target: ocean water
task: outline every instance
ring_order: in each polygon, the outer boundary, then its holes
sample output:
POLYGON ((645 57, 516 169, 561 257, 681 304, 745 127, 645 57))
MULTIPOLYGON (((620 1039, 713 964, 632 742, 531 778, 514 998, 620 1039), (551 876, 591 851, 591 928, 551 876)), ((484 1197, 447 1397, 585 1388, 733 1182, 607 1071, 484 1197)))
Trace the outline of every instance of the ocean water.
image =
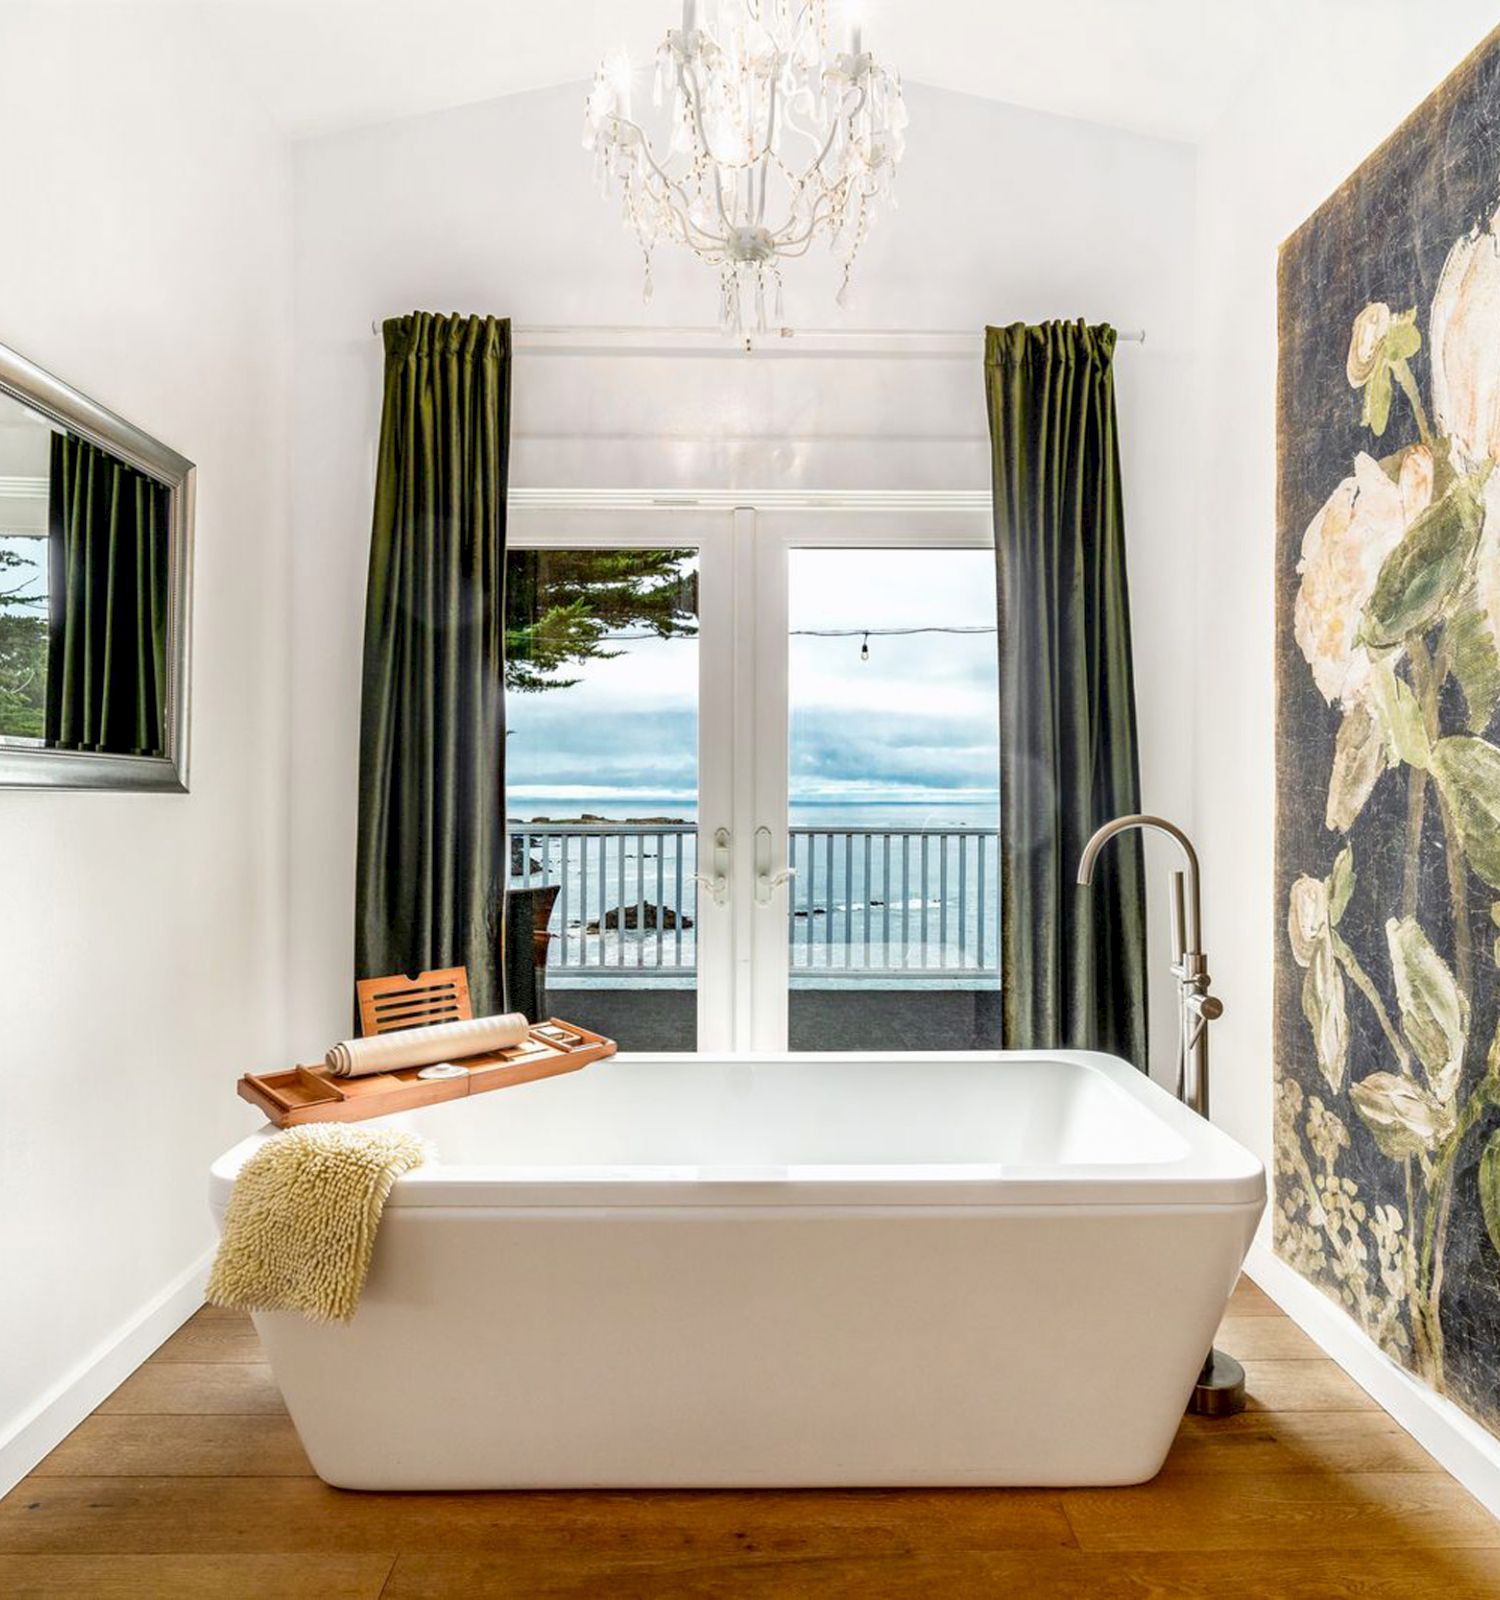
MULTIPOLYGON (((793 797, 788 806, 791 826, 836 827, 949 828, 953 827, 996 828, 998 821, 998 796, 994 794, 967 799, 919 799, 896 801, 803 800, 793 797)), ((697 822, 697 800, 678 796, 633 795, 627 798, 583 799, 573 796, 512 796, 508 808, 511 820, 524 822, 541 817, 557 821, 576 820, 584 813, 616 822, 642 818, 670 818, 686 822, 697 822)))
MULTIPOLYGON (((983 975, 995 966, 998 934, 998 856, 993 837, 997 810, 981 800, 791 804, 789 858, 796 871, 785 901, 792 974, 899 974, 919 983, 941 974, 983 975)), ((515 799, 511 805, 513 885, 556 883, 563 887, 552 918, 553 966, 606 976, 611 968, 689 975, 696 966, 697 838, 692 832, 656 831, 655 823, 695 823, 695 807, 671 796, 632 796, 624 802, 542 796, 515 799), (616 834, 562 835, 533 820, 576 821, 585 814, 629 829, 616 834)))

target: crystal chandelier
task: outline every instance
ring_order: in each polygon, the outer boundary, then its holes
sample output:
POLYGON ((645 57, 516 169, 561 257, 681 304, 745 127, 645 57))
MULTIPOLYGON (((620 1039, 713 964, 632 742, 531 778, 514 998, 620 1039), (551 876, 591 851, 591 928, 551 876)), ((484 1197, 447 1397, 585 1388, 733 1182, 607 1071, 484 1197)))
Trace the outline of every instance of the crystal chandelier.
POLYGON ((844 270, 837 303, 846 304, 851 269, 881 201, 890 201, 907 119, 899 80, 865 51, 859 25, 849 28, 845 49, 830 50, 827 0, 718 0, 713 21, 699 17, 696 0, 684 0, 681 29, 669 29, 657 54, 653 104, 671 103, 667 137, 654 145, 633 114, 629 64, 622 60, 601 64, 588 100, 583 146, 593 152, 602 190, 619 183, 626 225, 635 231, 645 258, 644 299, 651 300, 653 250, 662 238, 684 245, 721 272, 720 326, 736 334, 745 321, 745 299, 753 293, 756 327, 765 330, 767 284, 773 287, 775 320, 783 320, 781 261, 805 255, 821 235, 844 270))

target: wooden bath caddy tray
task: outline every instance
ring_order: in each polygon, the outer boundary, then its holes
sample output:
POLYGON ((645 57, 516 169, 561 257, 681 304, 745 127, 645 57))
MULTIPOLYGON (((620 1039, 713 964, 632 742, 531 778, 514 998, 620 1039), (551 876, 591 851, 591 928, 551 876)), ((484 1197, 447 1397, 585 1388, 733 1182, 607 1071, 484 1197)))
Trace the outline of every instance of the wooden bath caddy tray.
POLYGON ((457 1064, 468 1069, 463 1076, 420 1080, 418 1066, 348 1078, 333 1075, 323 1066, 296 1066, 290 1070, 264 1075, 247 1074, 239 1080, 238 1093, 279 1127, 326 1120, 360 1120, 452 1100, 568 1072, 615 1053, 615 1042, 574 1025, 554 1019, 532 1025, 527 1042, 499 1051, 457 1058, 457 1064))

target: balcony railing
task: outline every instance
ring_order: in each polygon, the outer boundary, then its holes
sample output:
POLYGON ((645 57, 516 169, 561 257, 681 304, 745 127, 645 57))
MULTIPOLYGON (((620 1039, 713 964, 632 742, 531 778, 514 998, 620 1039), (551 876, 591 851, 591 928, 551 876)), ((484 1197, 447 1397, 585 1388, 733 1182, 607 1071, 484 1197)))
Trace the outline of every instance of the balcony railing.
MULTIPOLYGON (((998 959, 998 854, 995 831, 969 828, 796 827, 789 829, 787 864, 794 870, 787 897, 789 959, 793 978, 913 982, 982 978, 995 972, 998 959)), ((529 823, 511 822, 511 887, 559 886, 549 967, 554 974, 589 975, 597 981, 631 982, 627 974, 691 977, 696 968, 697 894, 697 827, 682 823, 529 823)))

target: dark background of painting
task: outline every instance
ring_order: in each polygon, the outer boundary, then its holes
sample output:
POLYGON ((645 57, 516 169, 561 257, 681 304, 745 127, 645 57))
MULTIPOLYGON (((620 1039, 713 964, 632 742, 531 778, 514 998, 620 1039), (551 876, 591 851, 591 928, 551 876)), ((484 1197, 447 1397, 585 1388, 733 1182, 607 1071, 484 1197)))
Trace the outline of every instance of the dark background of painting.
MULTIPOLYGON (((1367 1207, 1382 1201, 1406 1210, 1401 1165, 1380 1154, 1348 1098, 1348 1082, 1396 1065, 1367 1003, 1349 986, 1350 1054, 1343 1094, 1333 1095, 1319 1070, 1301 1003, 1303 970, 1292 960, 1286 934, 1289 886, 1300 873, 1326 877, 1344 840, 1323 823, 1339 709, 1325 705, 1291 633, 1298 561, 1305 528, 1363 450, 1379 458, 1417 441, 1411 407, 1397 389, 1385 435, 1377 441, 1360 423, 1361 397, 1347 382, 1345 364, 1352 322, 1366 303, 1385 300, 1396 313, 1415 307, 1424 347, 1411 363, 1425 406, 1432 411, 1427 333, 1430 307, 1441 269, 1454 241, 1475 227, 1486 227, 1500 200, 1500 34, 1487 41, 1283 246, 1279 272, 1277 635, 1276 1067, 1339 1113, 1353 1139, 1339 1169, 1357 1181, 1367 1207)), ((1491 1111, 1466 1141, 1457 1162, 1442 1301, 1448 1387, 1453 1397, 1496 1432, 1500 1428, 1500 1265, 1483 1224, 1475 1178, 1479 1154, 1500 1117, 1491 1111)), ((1350 834, 1358 881, 1340 930, 1397 1015, 1383 924, 1399 911, 1406 838, 1406 768, 1384 773, 1350 834)), ((1475 946, 1474 1016, 1461 1101, 1480 1072, 1496 1025, 1497 989, 1490 890, 1470 874, 1470 914, 1475 946)), ((1420 922, 1452 965, 1453 931, 1440 820, 1429 795, 1421 847, 1420 922)), ((1462 732, 1461 702, 1445 706, 1444 728, 1462 732)))

